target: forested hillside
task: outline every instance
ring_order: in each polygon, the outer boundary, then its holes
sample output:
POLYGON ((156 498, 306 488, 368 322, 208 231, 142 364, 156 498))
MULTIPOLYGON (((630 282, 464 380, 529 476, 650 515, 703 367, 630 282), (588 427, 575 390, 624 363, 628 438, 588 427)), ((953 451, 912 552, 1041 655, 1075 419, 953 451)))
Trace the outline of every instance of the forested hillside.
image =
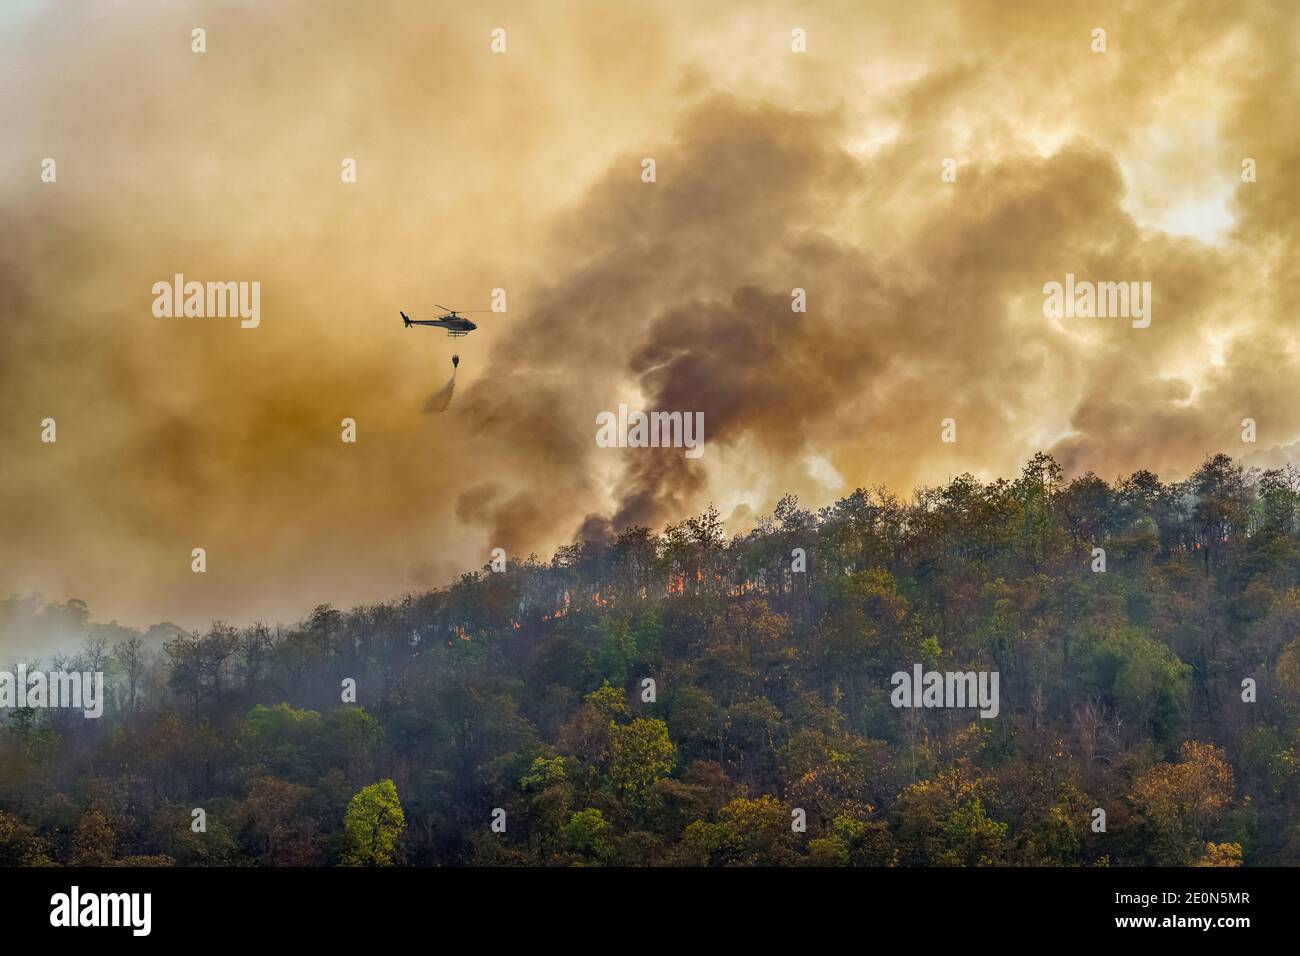
MULTIPOLYGON (((1246 472, 1224 455, 1208 458, 1188 481, 1171 485, 1144 471, 1110 484, 1090 474, 1065 483, 1055 462, 1040 454, 1014 479, 984 484, 967 475, 904 502, 883 490, 861 491, 813 513, 787 497, 755 532, 729 538, 715 510, 655 533, 645 528, 469 575, 445 589, 344 612, 322 605, 292 629, 214 623, 205 633, 92 631, 79 652, 38 666, 106 671, 111 701, 98 721, 64 710, 7 710, 0 736, 0 861, 7 864, 468 865, 1244 865, 1300 863, 1300 472, 1246 472), (898 709, 890 704, 890 675, 919 663, 930 669, 998 671, 1001 711, 989 720, 968 709, 898 709), (806 832, 792 828, 793 810, 804 810, 806 832), (346 680, 356 681, 356 703, 344 702, 346 680)), ((11 598, 0 610, 9 617, 71 614, 69 608, 11 598)))

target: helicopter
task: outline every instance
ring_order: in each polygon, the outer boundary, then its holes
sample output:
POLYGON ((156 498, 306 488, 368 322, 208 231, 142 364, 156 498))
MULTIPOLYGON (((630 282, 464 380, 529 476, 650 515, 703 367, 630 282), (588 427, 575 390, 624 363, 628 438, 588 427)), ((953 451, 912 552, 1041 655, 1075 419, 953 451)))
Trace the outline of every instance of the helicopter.
MULTIPOLYGON (((445 307, 435 303, 438 308, 443 309, 445 313, 436 319, 428 320, 413 320, 399 310, 405 327, 420 325, 430 326, 445 329, 450 337, 462 337, 477 329, 476 323, 456 310, 445 307)), ((485 310, 468 310, 472 311, 487 311, 485 310)))

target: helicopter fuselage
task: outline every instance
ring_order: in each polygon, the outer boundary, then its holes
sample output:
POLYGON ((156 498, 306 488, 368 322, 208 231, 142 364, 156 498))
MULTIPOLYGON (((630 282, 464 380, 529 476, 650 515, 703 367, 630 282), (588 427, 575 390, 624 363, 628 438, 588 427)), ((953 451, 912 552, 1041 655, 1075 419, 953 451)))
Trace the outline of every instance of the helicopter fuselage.
POLYGON ((477 325, 471 320, 455 313, 450 313, 433 320, 413 320, 401 313, 405 326, 422 325, 440 328, 446 330, 451 337, 462 337, 477 329, 477 325))

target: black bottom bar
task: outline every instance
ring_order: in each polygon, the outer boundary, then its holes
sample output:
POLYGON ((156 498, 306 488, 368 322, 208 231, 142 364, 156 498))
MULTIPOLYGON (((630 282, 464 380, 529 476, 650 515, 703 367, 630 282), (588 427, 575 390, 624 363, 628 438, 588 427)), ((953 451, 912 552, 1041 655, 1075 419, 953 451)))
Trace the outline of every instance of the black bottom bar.
POLYGON ((401 935, 430 929, 450 945, 449 932, 461 931, 500 945, 513 939, 532 945, 558 934, 665 945, 678 933, 717 935, 720 941, 767 943, 782 934, 838 934, 849 931, 863 940, 909 939, 918 950, 949 941, 971 943, 1045 934, 1043 940, 1203 938, 1230 941, 1257 931, 1283 932, 1294 919, 1294 869, 887 870, 487 869, 51 869, 3 871, 6 938, 78 932, 81 939, 215 943, 269 940, 373 943, 386 932, 401 935), (52 926, 50 916, 71 924, 72 886, 77 886, 78 920, 119 918, 117 927, 52 926), (99 894, 149 894, 148 937, 133 935, 143 921, 143 895, 133 910, 127 897, 102 898, 99 894))

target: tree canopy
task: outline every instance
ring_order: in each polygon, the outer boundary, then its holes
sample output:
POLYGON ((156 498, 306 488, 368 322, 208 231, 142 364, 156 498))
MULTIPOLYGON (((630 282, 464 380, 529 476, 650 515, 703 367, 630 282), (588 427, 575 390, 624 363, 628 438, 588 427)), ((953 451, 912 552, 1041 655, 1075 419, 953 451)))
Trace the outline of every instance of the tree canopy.
POLYGON ((1088 473, 1067 481, 1051 457, 1036 455, 1018 476, 985 483, 967 474, 903 501, 883 489, 862 489, 813 512, 788 495, 752 529, 728 537, 716 509, 655 532, 640 527, 562 547, 548 562, 531 556, 464 575, 449 587, 343 611, 323 604, 292 627, 214 622, 208 630, 100 628, 80 601, 51 606, 28 596, 0 602, 0 621, 31 618, 85 638, 33 666, 103 669, 110 695, 103 719, 56 710, 7 710, 0 731, 0 864, 517 865, 1295 865, 1300 854, 1300 475, 1292 469, 1258 472, 1214 455, 1185 481, 1166 483, 1147 471, 1109 481, 1088 473), (899 708, 890 703, 890 675, 917 666, 943 672, 997 672, 1002 703, 992 720, 964 708, 899 708), (206 831, 190 829, 193 808, 205 809, 206 831))

